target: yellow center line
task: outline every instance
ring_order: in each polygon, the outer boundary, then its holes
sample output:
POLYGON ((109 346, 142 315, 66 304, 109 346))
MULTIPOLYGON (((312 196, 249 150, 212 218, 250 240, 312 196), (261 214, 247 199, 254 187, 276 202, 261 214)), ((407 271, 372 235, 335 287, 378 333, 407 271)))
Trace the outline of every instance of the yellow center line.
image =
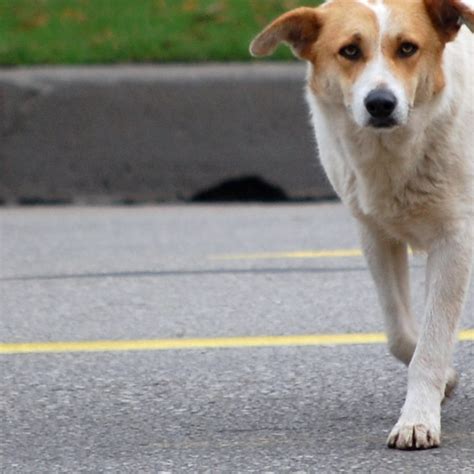
MULTIPOLYGON (((248 260, 271 259, 313 259, 336 258, 362 257, 363 253, 361 249, 326 249, 324 250, 314 250, 292 251, 270 252, 245 253, 208 255, 207 259, 216 260, 248 260)), ((409 249, 408 254, 413 255, 412 249, 409 249)))
POLYGON ((295 259, 318 258, 333 258, 356 257, 360 257, 363 255, 361 249, 334 249, 332 250, 315 250, 299 251, 277 252, 265 252, 255 253, 233 254, 211 255, 207 258, 214 260, 244 260, 267 259, 295 259))
MULTIPOLYGON (((184 339, 119 340, 74 341, 64 342, 38 342, 16 343, 0 343, 0 354, 23 354, 54 353, 147 351, 207 349, 262 347, 324 346, 381 344, 386 342, 386 337, 384 333, 350 333, 346 334, 324 334, 277 336, 255 336, 184 339)), ((459 341, 474 341, 474 329, 468 329, 460 332, 459 341)))

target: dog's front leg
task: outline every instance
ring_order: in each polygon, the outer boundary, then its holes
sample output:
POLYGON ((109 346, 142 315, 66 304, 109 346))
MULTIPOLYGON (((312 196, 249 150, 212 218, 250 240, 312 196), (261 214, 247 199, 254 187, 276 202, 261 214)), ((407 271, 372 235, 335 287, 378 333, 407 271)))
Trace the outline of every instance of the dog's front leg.
POLYGON ((421 449, 435 447, 440 444, 441 427, 440 414, 442 401, 450 368, 453 350, 457 334, 457 328, 466 295, 472 263, 472 230, 468 223, 464 231, 437 242, 429 253, 427 265, 427 291, 425 315, 422 331, 408 371, 408 387, 406 399, 400 418, 390 434, 388 440, 388 446, 401 449, 421 449))
POLYGON ((371 221, 359 220, 359 228, 364 254, 368 263, 371 274, 376 286, 378 297, 384 316, 389 348, 393 355, 408 366, 411 360, 416 347, 418 334, 415 319, 412 313, 410 301, 409 278, 407 245, 401 242, 392 240, 371 221))

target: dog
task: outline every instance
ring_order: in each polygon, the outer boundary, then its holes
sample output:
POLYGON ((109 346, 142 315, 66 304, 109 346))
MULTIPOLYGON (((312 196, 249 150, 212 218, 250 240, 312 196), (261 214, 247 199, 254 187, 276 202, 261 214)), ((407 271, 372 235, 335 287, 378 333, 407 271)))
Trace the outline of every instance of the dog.
POLYGON ((407 395, 398 421, 388 436, 388 447, 402 449, 425 449, 439 446, 441 435, 441 402, 457 385, 457 375, 451 364, 459 321, 468 289, 473 257, 474 191, 474 34, 474 0, 329 0, 319 6, 297 8, 276 19, 255 38, 249 49, 254 56, 269 56, 281 42, 287 43, 297 57, 308 62, 307 96, 322 164, 334 189, 356 218, 363 248, 384 315, 389 348, 393 355, 408 366, 407 395), (427 252, 425 304, 424 320, 419 331, 410 306, 407 247, 427 252))

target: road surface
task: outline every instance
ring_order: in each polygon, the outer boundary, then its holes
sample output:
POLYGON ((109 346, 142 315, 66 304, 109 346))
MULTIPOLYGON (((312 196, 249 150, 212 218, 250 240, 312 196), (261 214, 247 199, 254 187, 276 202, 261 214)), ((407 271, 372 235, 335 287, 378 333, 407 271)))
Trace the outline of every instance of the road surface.
MULTIPOLYGON (((406 370, 390 356, 383 342, 383 326, 373 287, 359 248, 354 223, 339 203, 299 205, 17 208, 1 209, 1 319, 0 472, 5 473, 108 472, 120 473, 189 472, 474 472, 474 335, 474 309, 472 285, 461 328, 465 340, 457 346, 455 364, 461 374, 460 387, 443 409, 443 447, 425 452, 399 452, 385 448, 385 440, 404 400, 406 370)), ((415 255, 411 263, 414 306, 418 315, 422 314, 423 258, 415 255)))

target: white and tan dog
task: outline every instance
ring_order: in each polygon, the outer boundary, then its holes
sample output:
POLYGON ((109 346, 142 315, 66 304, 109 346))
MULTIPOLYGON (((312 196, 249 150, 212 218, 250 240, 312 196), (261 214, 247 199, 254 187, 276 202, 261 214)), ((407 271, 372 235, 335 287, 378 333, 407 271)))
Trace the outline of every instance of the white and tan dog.
POLYGON ((322 163, 335 190, 357 219, 363 246, 383 310, 391 352, 408 366, 408 391, 400 418, 388 437, 388 446, 403 449, 431 448, 440 445, 440 406, 443 399, 456 385, 457 375, 451 366, 453 349, 471 272, 473 248, 474 148, 474 36, 462 23, 474 28, 474 0, 330 0, 318 8, 298 8, 274 20, 251 44, 251 53, 257 56, 270 55, 281 41, 289 44, 295 54, 309 64, 307 95, 322 163), (407 245, 427 252, 426 305, 423 324, 419 334, 410 306, 407 253, 407 245))

